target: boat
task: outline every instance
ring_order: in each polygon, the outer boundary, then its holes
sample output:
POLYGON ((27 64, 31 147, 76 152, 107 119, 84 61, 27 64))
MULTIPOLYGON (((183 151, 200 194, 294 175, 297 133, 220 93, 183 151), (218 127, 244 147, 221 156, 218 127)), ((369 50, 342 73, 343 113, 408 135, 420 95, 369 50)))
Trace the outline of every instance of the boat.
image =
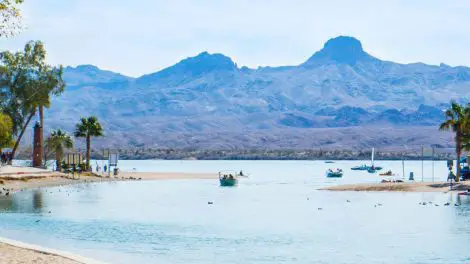
POLYGON ((332 178, 339 178, 343 176, 343 171, 341 169, 331 170, 333 169, 328 169, 327 173, 327 177, 332 178))
POLYGON ((238 175, 236 174, 224 174, 220 172, 219 173, 219 178, 220 186, 225 187, 229 187, 238 185, 238 175))
POLYGON ((329 164, 334 163, 334 161, 325 161, 325 163, 329 164))
POLYGON ((237 175, 237 177, 248 178, 249 178, 249 174, 247 174, 243 173, 242 169, 237 175))
POLYGON ((378 174, 381 176, 395 176, 397 175, 393 174, 391 170, 388 171, 384 173, 378 174))
POLYGON ((370 173, 374 173, 377 171, 383 170, 382 169, 382 167, 374 166, 374 156, 375 152, 374 148, 372 148, 371 159, 371 166, 364 165, 358 166, 351 168, 351 170, 367 171, 370 173))
POLYGON ((372 148, 371 159, 371 165, 372 166, 368 167, 367 171, 370 173, 376 173, 378 171, 382 170, 382 167, 378 167, 374 166, 374 158, 375 150, 376 149, 372 148))
POLYGON ((400 179, 383 179, 382 178, 381 183, 403 183, 404 181, 400 179))
POLYGON ((350 169, 353 170, 359 170, 361 171, 368 170, 369 167, 366 165, 360 165, 362 166, 357 166, 350 169))

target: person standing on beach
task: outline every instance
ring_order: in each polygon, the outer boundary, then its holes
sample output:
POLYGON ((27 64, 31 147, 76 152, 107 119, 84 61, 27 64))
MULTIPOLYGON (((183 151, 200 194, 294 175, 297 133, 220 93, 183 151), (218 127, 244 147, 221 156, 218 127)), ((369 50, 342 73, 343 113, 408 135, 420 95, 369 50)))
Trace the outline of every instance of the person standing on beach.
POLYGON ((107 165, 105 163, 104 167, 104 171, 106 174, 107 169, 107 165))

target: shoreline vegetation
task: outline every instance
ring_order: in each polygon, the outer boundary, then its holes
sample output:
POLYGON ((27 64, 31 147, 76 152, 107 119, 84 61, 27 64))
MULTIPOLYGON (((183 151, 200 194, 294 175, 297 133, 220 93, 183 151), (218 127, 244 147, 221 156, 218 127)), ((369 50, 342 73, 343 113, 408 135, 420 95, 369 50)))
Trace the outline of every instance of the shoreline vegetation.
MULTIPOLYGON (((130 148, 128 149, 111 149, 112 152, 119 153, 120 160, 223 160, 366 160, 370 159, 371 154, 371 150, 358 151, 354 150, 326 150, 276 149, 270 150, 256 149, 240 150, 236 149, 230 150, 211 150, 189 149, 168 149, 164 148, 160 149, 152 148, 130 148)), ((448 149, 436 149, 434 158, 429 156, 422 157, 421 150, 409 151, 376 151, 375 156, 377 160, 439 160, 455 159, 455 153, 448 149)), ((31 158, 31 149, 27 148, 19 152, 17 158, 27 160, 31 158)), ((91 154, 91 159, 104 160, 108 159, 103 155, 103 151, 94 149, 91 154)))

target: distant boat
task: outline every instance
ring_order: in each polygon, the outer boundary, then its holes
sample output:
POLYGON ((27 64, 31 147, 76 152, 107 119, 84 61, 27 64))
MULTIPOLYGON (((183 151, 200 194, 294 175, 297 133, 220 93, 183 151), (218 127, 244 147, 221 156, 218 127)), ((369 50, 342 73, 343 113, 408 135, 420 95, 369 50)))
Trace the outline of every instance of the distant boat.
POLYGON ((381 176, 396 176, 396 174, 393 174, 391 170, 388 171, 384 173, 378 174, 381 176))
POLYGON ((357 166, 350 169, 353 170, 359 170, 363 171, 364 170, 368 170, 369 166, 365 165, 360 165, 362 166, 357 166))
POLYGON ((340 169, 336 169, 336 171, 334 171, 330 169, 328 169, 327 173, 327 177, 332 178, 339 178, 343 176, 343 171, 340 169))
POLYGON ((376 149, 372 148, 371 159, 371 165, 372 166, 368 167, 367 171, 370 173, 375 173, 380 170, 382 170, 382 167, 378 167, 374 166, 374 158, 375 150, 376 149))
POLYGON ((220 172, 219 173, 219 178, 220 186, 225 187, 230 187, 238 185, 238 174, 234 174, 228 173, 230 174, 224 174, 220 172))
POLYGON ((324 162, 329 164, 330 163, 336 163, 333 161, 326 161, 324 162))

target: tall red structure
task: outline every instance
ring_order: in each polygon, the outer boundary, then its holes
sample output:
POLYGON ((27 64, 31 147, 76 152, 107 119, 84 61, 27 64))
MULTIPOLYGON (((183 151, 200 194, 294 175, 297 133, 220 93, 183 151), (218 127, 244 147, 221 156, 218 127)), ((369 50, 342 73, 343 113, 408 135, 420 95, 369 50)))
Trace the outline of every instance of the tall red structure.
POLYGON ((33 163, 33 167, 41 167, 42 165, 42 155, 43 151, 41 141, 42 143, 42 128, 38 121, 34 127, 34 132, 33 151, 33 159, 32 157, 33 163))

